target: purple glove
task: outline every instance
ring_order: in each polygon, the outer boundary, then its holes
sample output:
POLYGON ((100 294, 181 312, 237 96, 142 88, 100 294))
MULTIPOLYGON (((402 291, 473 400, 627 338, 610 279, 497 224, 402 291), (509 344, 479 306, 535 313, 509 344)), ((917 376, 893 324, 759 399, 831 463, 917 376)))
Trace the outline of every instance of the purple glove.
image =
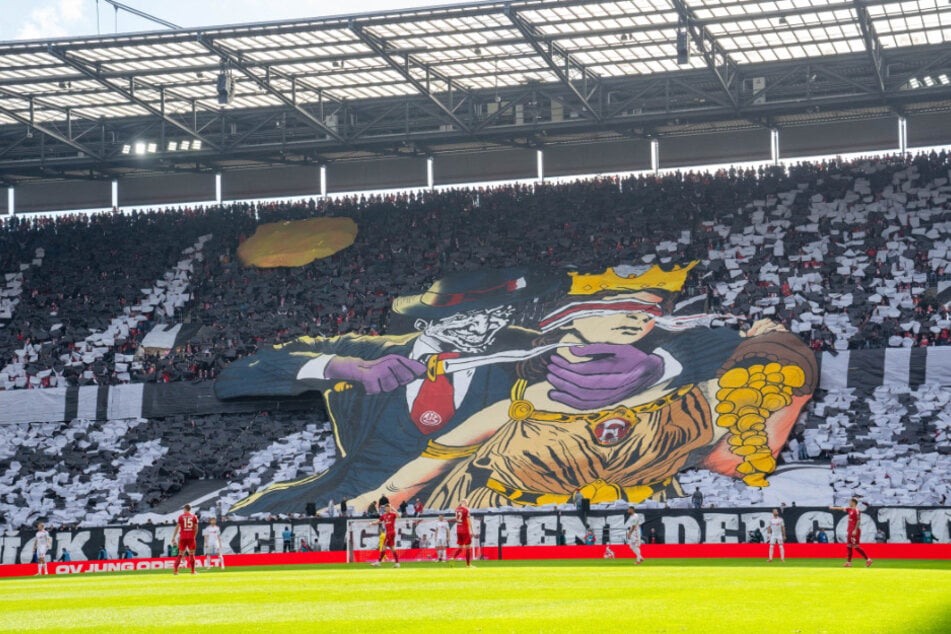
POLYGON ((664 363, 661 357, 643 352, 632 346, 621 344, 590 344, 570 348, 571 353, 578 356, 599 356, 591 361, 572 362, 556 354, 551 357, 548 367, 547 379, 555 389, 549 391, 549 398, 579 410, 598 409, 618 402, 654 384, 663 376, 664 363))
POLYGON ((356 357, 336 356, 326 366, 324 374, 328 379, 345 380, 361 384, 368 395, 391 391, 409 383, 425 373, 426 367, 423 363, 395 354, 390 354, 374 360, 366 360, 356 357))

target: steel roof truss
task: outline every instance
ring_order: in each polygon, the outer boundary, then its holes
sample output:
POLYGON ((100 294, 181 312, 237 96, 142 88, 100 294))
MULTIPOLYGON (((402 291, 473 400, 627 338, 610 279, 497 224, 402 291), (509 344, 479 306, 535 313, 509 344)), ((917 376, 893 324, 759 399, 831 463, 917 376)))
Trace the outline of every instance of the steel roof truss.
POLYGON ((0 157, 4 156, 25 142, 27 138, 25 134, 14 141, 8 144, 7 146, 0 149, 0 157))
MULTIPOLYGON (((161 109, 157 109, 151 104, 135 96, 134 91, 134 77, 130 77, 128 89, 101 77, 95 68, 88 67, 86 63, 76 59, 56 47, 50 46, 49 53, 66 64, 74 68, 87 77, 96 81, 112 92, 120 94, 134 104, 146 110, 170 124, 208 145, 212 149, 221 150, 218 145, 205 138, 199 133, 188 126, 169 116, 161 109)), ((151 89, 158 90, 154 87, 147 86, 151 89)))
POLYGON ((791 79, 802 76, 804 69, 809 67, 799 64, 789 69, 788 71, 776 78, 771 80, 761 88, 755 91, 747 98, 740 103, 741 107, 749 106, 755 103, 757 99, 767 94, 769 90, 773 90, 786 83, 791 79))
POLYGON ((885 62, 883 58, 881 42, 876 32, 875 28, 868 11, 866 4, 863 0, 854 0, 855 12, 858 18, 864 42, 872 63, 875 73, 878 86, 879 92, 885 94, 885 62))
POLYGON ((668 81, 672 84, 677 85, 688 93, 692 94, 701 99, 709 100, 714 102, 721 106, 728 108, 732 108, 736 107, 733 101, 728 99, 724 99, 723 95, 718 92, 715 94, 698 88, 687 81, 674 77, 670 77, 668 81))
POLYGON ((671 0, 691 38, 700 51, 710 70, 714 75, 734 108, 738 108, 738 100, 736 94, 736 87, 739 82, 740 74, 736 63, 722 46, 704 25, 697 20, 692 10, 685 4, 684 0, 671 0))
POLYGON ((44 134, 81 152, 98 160, 102 158, 100 154, 92 150, 86 145, 72 139, 51 128, 32 120, 32 99, 31 102, 31 117, 25 117, 16 112, 0 106, 0 113, 44 134))
MULTIPOLYGON (((358 140, 377 124, 386 118, 398 108, 402 108, 408 119, 407 107, 409 104, 408 100, 402 104, 398 103, 392 105, 384 110, 370 121, 354 131, 350 136, 350 140, 358 140)), ((408 129, 408 123, 403 127, 408 129)))
POLYGON ((466 132, 471 132, 470 126, 462 121, 456 113, 453 104, 453 93, 454 83, 451 78, 446 77, 434 70, 428 65, 419 63, 412 55, 407 54, 403 56, 403 61, 398 60, 388 49, 386 41, 369 32, 365 27, 351 20, 350 29, 368 46, 383 59, 421 94, 438 107, 459 130, 466 132), (429 84, 430 76, 446 84, 449 97, 449 105, 442 102, 431 90, 429 84), (427 79, 425 84, 416 79, 410 71, 410 67, 419 67, 425 71, 427 79))
POLYGON ((479 122, 474 128, 474 131, 480 131, 488 128, 492 125, 517 105, 523 102, 526 98, 531 96, 532 91, 530 90, 518 94, 510 99, 505 99, 503 105, 501 98, 499 102, 500 106, 497 110, 484 120, 479 122))
POLYGON ((322 121, 296 102, 296 98, 289 97, 279 90, 275 89, 267 79, 262 79, 243 63, 235 53, 227 49, 216 42, 206 37, 201 37, 199 41, 207 48, 251 80, 256 85, 270 94, 276 97, 285 105, 289 107, 309 125, 321 133, 345 145, 345 139, 322 121))
POLYGON ((653 79, 648 81, 635 93, 631 96, 627 98, 614 108, 607 114, 607 118, 613 118, 626 111, 633 106, 640 100, 645 98, 651 91, 657 89, 661 84, 660 80, 653 79))
POLYGON ((559 79, 574 95, 581 102, 586 116, 592 117, 597 121, 601 121, 602 117, 600 110, 593 108, 589 100, 596 90, 599 78, 573 59, 571 55, 560 46, 550 39, 546 46, 542 44, 540 31, 531 23, 507 5, 505 9, 505 14, 521 34, 559 79), (571 67, 581 72, 587 94, 582 93, 575 85, 570 76, 571 67), (596 83, 596 87, 591 92, 587 92, 587 80, 590 76, 596 83), (556 62, 555 55, 563 61, 563 65, 556 62))
POLYGON ((833 70, 826 65, 820 64, 812 64, 811 68, 813 72, 824 75, 834 80, 854 87, 866 93, 879 94, 878 88, 857 81, 850 77, 833 70))

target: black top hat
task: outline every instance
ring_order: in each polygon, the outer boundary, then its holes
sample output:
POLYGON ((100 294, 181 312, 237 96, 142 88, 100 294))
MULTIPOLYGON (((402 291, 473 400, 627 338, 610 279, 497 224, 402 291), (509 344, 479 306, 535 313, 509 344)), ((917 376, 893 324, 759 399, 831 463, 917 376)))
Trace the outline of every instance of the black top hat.
POLYGON ((548 295, 560 290, 567 291, 569 278, 561 271, 548 272, 523 266, 503 269, 486 269, 477 271, 452 273, 434 282, 426 292, 416 295, 396 298, 391 309, 401 315, 430 319, 439 319, 458 313, 474 310, 491 308, 536 298, 544 299, 548 295))

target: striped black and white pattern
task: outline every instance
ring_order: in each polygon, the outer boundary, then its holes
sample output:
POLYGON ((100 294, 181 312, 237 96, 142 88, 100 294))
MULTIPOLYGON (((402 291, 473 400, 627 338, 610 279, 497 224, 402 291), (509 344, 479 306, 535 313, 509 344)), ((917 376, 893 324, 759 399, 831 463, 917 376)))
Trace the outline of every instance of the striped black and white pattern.
POLYGON ((923 384, 951 385, 951 347, 931 347, 927 348, 893 348, 843 351, 838 353, 824 352, 820 358, 820 388, 827 390, 855 388, 861 391, 870 391, 882 385, 895 385, 915 388, 923 384))

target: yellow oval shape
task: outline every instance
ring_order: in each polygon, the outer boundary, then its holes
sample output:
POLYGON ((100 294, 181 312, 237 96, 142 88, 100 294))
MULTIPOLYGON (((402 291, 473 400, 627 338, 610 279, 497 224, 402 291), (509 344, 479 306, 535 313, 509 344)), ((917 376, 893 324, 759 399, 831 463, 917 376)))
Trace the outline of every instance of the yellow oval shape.
POLYGON ((244 266, 263 268, 288 267, 297 267, 306 265, 314 260, 328 257, 353 244, 358 231, 357 224, 349 217, 318 217, 303 220, 285 221, 260 225, 252 236, 239 246, 237 252, 239 259, 244 266))
POLYGON ((789 405, 790 403, 789 397, 781 393, 777 393, 773 394, 766 394, 763 398, 763 407, 771 412, 779 410, 789 405))
POLYGON ((800 367, 792 365, 787 365, 782 368, 781 372, 784 376, 786 385, 793 388, 798 388, 803 386, 805 382, 805 376, 804 372, 800 367))
POLYGON ((723 427, 730 427, 736 423, 738 419, 738 416, 734 414, 721 414, 717 419, 717 425, 723 427))
POLYGON ((730 393, 728 400, 735 404, 735 408, 739 408, 748 405, 759 407, 762 401, 762 397, 759 391, 749 388, 737 388, 730 393))
POLYGON ((749 431, 753 425, 763 423, 764 419, 757 414, 747 414, 740 417, 737 423, 737 427, 743 432, 749 431))
POLYGON ((754 467, 760 471, 765 472, 772 472, 776 466, 775 458, 770 453, 765 455, 756 456, 748 460, 754 467))
POLYGON ((719 381, 719 385, 724 388, 736 388, 744 386, 748 381, 749 375, 746 369, 742 368, 733 368, 720 377, 719 381))
POLYGON ((765 477, 762 473, 755 473, 748 475, 743 478, 743 482, 749 486, 763 488, 769 486, 769 484, 765 477))
POLYGON ((734 404, 728 401, 722 401, 716 405, 715 410, 717 413, 724 414, 731 413, 734 409, 734 404))

